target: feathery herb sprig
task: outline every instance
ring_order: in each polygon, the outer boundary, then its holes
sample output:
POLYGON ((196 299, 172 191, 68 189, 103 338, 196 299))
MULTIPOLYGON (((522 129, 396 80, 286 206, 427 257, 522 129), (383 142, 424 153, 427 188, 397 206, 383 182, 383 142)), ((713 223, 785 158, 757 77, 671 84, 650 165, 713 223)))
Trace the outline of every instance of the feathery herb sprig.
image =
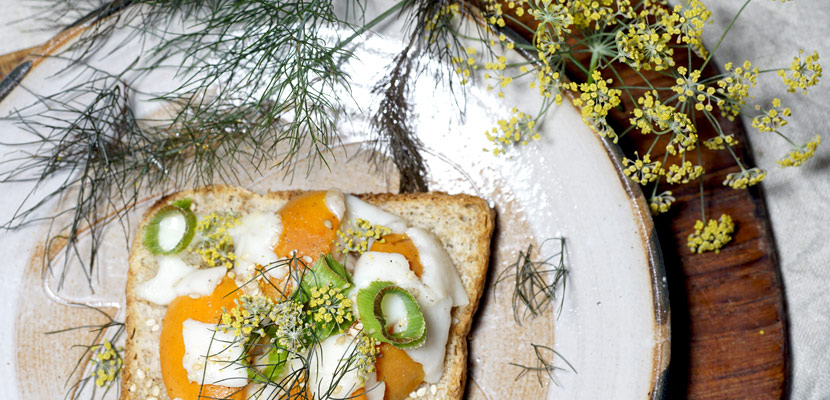
MULTIPOLYGON (((25 202, 1 228, 14 229, 38 220, 30 218, 37 209, 76 192, 78 202, 44 219, 53 222, 47 241, 57 237, 66 240, 64 266, 79 260, 90 285, 104 223, 115 219, 126 225, 125 213, 143 196, 169 188, 181 189, 217 182, 237 184, 248 174, 276 166, 292 174, 295 160, 303 153, 310 159, 309 169, 319 164, 335 142, 334 129, 340 105, 337 94, 348 90, 347 78, 338 68, 350 55, 347 44, 378 20, 357 28, 337 16, 332 1, 239 1, 138 0, 107 2, 93 10, 84 20, 96 20, 67 51, 52 56, 70 61, 63 74, 77 74, 77 81, 57 94, 38 96, 36 102, 6 117, 32 136, 32 141, 18 145, 21 156, 1 163, 6 169, 0 172, 0 183, 31 181, 36 182, 25 202), (118 76, 90 67, 84 60, 100 51, 116 30, 131 30, 130 40, 159 41, 118 76), (133 84, 137 78, 167 63, 174 63, 182 82, 175 90, 162 94, 137 93, 133 84), (138 94, 174 107, 173 117, 166 121, 140 119, 133 109, 138 94), (43 195, 41 186, 57 174, 65 178, 58 187, 43 195), (93 242, 90 250, 82 255, 79 242, 86 231, 93 242), (334 29, 348 29, 355 34, 343 40, 338 39, 334 29), (190 25, 179 33, 167 28, 175 23, 190 25), (71 222, 64 225, 54 223, 65 214, 71 222)), ((359 14, 357 2, 347 5, 359 14)))
POLYGON ((371 119, 371 126, 378 136, 374 143, 375 151, 371 152, 369 159, 377 164, 381 163, 378 157, 388 154, 400 173, 399 191, 404 193, 415 192, 424 192, 428 190, 426 164, 421 153, 423 145, 420 140, 416 137, 410 124, 411 105, 408 99, 409 81, 414 62, 410 57, 409 46, 395 58, 393 70, 373 88, 372 93, 382 95, 378 110, 371 119))
POLYGON ((568 369, 575 373, 575 369, 562 355, 552 348, 547 346, 531 343, 534 351, 535 360, 535 364, 529 366, 516 363, 510 363, 508 364, 522 369, 517 375, 515 379, 517 381, 530 373, 535 373, 540 386, 544 386, 546 377, 555 384, 558 385, 555 375, 555 371, 563 371, 568 369), (554 363, 556 357, 560 358, 567 366, 568 368, 557 367, 554 363))
MULTIPOLYGON (((466 54, 459 28, 464 19, 477 19, 475 6, 467 1, 435 0, 410 1, 406 25, 409 30, 407 44, 392 62, 386 75, 372 88, 372 93, 380 97, 380 101, 371 119, 371 125, 374 136, 374 152, 370 153, 370 161, 380 164, 382 155, 390 157, 400 173, 400 193, 428 191, 427 177, 428 173, 422 153, 423 145, 417 136, 410 120, 412 107, 409 92, 411 80, 426 72, 428 66, 418 61, 427 56, 445 69, 431 72, 440 84, 447 85, 451 94, 461 94, 453 97, 463 117, 466 86, 459 84, 453 65, 450 61, 466 54)), ((491 32, 483 26, 476 25, 480 38, 486 38, 491 32)))
POLYGON ((519 251, 517 260, 498 275, 493 285, 494 294, 499 284, 511 278, 515 281, 512 293, 512 308, 515 321, 520 325, 529 318, 535 318, 545 312, 558 295, 560 299, 557 315, 561 314, 564 302, 564 291, 566 287, 567 269, 564 262, 565 252, 565 238, 552 238, 546 240, 541 244, 539 253, 547 242, 560 244, 558 252, 544 259, 534 260, 533 244, 529 245, 526 251, 519 251))

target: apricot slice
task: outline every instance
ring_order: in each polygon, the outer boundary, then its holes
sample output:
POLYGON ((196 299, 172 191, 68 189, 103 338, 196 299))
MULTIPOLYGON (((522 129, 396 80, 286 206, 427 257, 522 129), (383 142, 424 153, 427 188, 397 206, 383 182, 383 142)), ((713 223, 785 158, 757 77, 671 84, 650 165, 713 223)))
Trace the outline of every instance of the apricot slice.
POLYGON ((267 272, 264 272, 262 266, 257 266, 257 277, 258 275, 257 283, 263 294, 276 302, 285 301, 291 293, 291 285, 285 285, 285 278, 281 279, 269 276, 267 272))
POLYGON ((162 324, 159 351, 162 376, 168 395, 172 399, 179 398, 183 400, 219 399, 245 400, 245 388, 218 386, 220 385, 201 385, 189 381, 187 373, 182 364, 182 360, 185 350, 182 334, 182 325, 188 318, 207 323, 215 323, 219 321, 223 307, 230 309, 235 306, 234 301, 241 293, 233 280, 225 277, 211 295, 197 298, 186 296, 177 297, 168 306, 162 324))
POLYGON ((376 361, 377 377, 378 381, 385 381, 385 389, 384 400, 402 400, 407 398, 423 381, 425 375, 421 364, 412 360, 405 351, 387 343, 381 343, 379 356, 376 361))
POLYGON ((420 278, 423 272, 423 266, 422 266, 417 248, 409 237, 405 234, 389 234, 382 237, 383 242, 377 241, 372 244, 371 251, 390 253, 397 253, 402 255, 409 261, 410 269, 414 272, 416 276, 420 278))
POLYGON ((365 388, 359 388, 350 395, 349 400, 368 400, 368 399, 365 393, 365 388))
POLYGON ((308 268, 323 254, 331 253, 337 229, 341 223, 325 204, 326 191, 317 191, 302 194, 292 198, 278 211, 282 224, 282 231, 277 245, 273 252, 279 257, 290 257, 295 250, 297 258, 302 258, 308 256, 313 261, 305 263, 308 268))

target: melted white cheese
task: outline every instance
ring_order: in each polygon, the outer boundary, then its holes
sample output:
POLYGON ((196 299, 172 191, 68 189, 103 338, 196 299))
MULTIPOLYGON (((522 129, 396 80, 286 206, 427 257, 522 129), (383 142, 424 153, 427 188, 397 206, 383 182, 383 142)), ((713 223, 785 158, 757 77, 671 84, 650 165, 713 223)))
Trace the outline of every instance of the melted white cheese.
POLYGON ((409 269, 409 263, 403 255, 395 253, 372 252, 370 251, 362 254, 356 263, 353 276, 354 292, 367 287, 374 281, 389 281, 407 290, 416 297, 422 290, 423 286, 417 276, 409 269))
POLYGON ((343 193, 337 190, 330 190, 326 192, 324 201, 326 205, 329 210, 339 221, 343 221, 344 214, 346 213, 346 201, 343 193))
POLYGON ((309 385, 315 399, 328 398, 349 398, 353 392, 363 386, 357 368, 346 368, 355 350, 356 343, 355 338, 345 333, 341 333, 329 337, 321 342, 318 349, 313 353, 310 362, 309 374, 310 378, 309 385), (332 383, 335 377, 339 379, 336 383, 332 383), (329 393, 328 397, 324 396, 329 393))
POLYGON ((356 218, 360 218, 368 221, 374 225, 381 225, 387 227, 394 233, 402 233, 406 230, 407 224, 403 219, 393 214, 389 213, 354 196, 350 195, 345 195, 346 211, 343 221, 350 221, 356 218))
POLYGON ((138 285, 136 289, 137 297, 161 305, 166 305, 179 296, 189 295, 194 298, 211 294, 224 277, 227 270, 223 267, 218 267, 206 269, 199 269, 189 265, 176 256, 157 256, 158 270, 153 278, 138 285))
POLYGON ((424 345, 416 348, 405 350, 412 360, 418 362, 423 366, 424 374, 424 380, 429 383, 435 383, 439 381, 444 371, 444 364, 446 345, 448 339, 451 322, 452 299, 447 297, 435 302, 428 304, 421 304, 421 309, 424 315, 427 328, 427 336, 424 345))
POLYGON ((194 298, 211 295, 225 275, 228 270, 223 266, 211 268, 194 270, 183 277, 175 284, 173 288, 177 296, 188 295, 194 298))
POLYGON ((385 392, 385 382, 378 382, 377 377, 375 373, 370 373, 367 377, 365 384, 365 391, 364 393, 367 399, 368 400, 383 400, 385 392))
POLYGON ((453 306, 463 306, 469 303, 468 297, 459 275, 449 255, 440 242, 433 234, 419 228, 412 227, 406 230, 406 235, 410 238, 417 249, 423 269, 421 277, 423 284, 435 291, 439 298, 451 297, 453 301, 453 306))
POLYGON ((269 384, 265 384, 256 382, 252 382, 246 391, 247 397, 248 400, 258 400, 275 399, 279 399, 281 395, 284 391, 280 389, 279 385, 269 384))
POLYGON ((158 236, 157 238, 159 247, 166 252, 172 250, 181 240, 186 230, 186 221, 184 216, 179 213, 175 213, 164 218, 159 222, 158 229, 158 236))
POLYGON ((136 288, 137 297, 161 305, 166 305, 178 296, 174 287, 181 279, 192 272, 197 271, 197 268, 188 265, 178 257, 172 256, 157 256, 158 268, 156 275, 151 279, 140 284, 136 288))
POLYGON ((182 336, 185 348, 185 353, 181 363, 187 372, 188 380, 195 383, 215 384, 230 387, 241 387, 247 385, 247 368, 238 361, 242 359, 244 351, 241 342, 235 339, 233 333, 229 332, 215 331, 216 325, 188 319, 182 323, 182 336))
MULTIPOLYGON (((237 258, 234 270, 238 278, 243 281, 249 280, 254 274, 256 265, 267 266, 279 260, 273 250, 277 243, 282 230, 281 220, 276 213, 256 211, 240 218, 239 224, 233 227, 229 232, 234 243, 234 252, 237 258)), ((282 279, 286 271, 281 268, 272 268, 268 267, 267 272, 276 278, 282 279)))

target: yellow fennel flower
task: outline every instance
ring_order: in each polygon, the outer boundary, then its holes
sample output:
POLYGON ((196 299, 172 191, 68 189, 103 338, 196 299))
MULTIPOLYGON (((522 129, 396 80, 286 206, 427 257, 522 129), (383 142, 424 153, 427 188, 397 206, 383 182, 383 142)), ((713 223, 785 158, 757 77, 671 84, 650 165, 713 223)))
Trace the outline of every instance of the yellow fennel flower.
POLYGON ((739 172, 735 173, 729 173, 723 182, 723 186, 728 186, 734 189, 745 189, 750 186, 753 186, 762 181, 766 176, 766 171, 756 167, 749 169, 743 169, 739 172))
POLYGON ((659 176, 664 174, 662 167, 662 163, 658 161, 651 162, 649 154, 646 154, 641 160, 637 154, 637 160, 631 160, 627 158, 623 158, 623 171, 625 175, 630 177, 633 181, 643 185, 656 180, 659 176))
POLYGON ((600 136, 613 139, 616 144, 618 138, 614 130, 608 124, 606 118, 609 111, 620 104, 620 100, 621 90, 610 88, 608 85, 612 83, 613 79, 603 80, 599 71, 594 70, 592 74, 593 82, 580 84, 579 87, 581 94, 579 98, 574 100, 574 104, 581 108, 582 117, 584 122, 595 129, 600 136))
POLYGON ((718 88, 717 93, 720 98, 717 103, 722 115, 732 120, 739 114, 742 106, 745 105, 745 100, 749 95, 749 89, 756 85, 759 72, 757 67, 753 67, 749 61, 745 61, 742 66, 733 68, 732 62, 725 64, 726 73, 724 73, 722 78, 717 81, 718 88))
POLYGON ((822 75, 822 68, 818 61, 820 55, 815 51, 802 60, 800 57, 805 51, 799 49, 799 56, 795 57, 788 70, 783 69, 778 71, 778 75, 782 78, 785 84, 788 88, 788 92, 793 93, 800 89, 806 94, 806 89, 816 85, 822 75))
POLYGON ((699 219, 695 224, 695 232, 688 235, 687 245, 693 253, 701 253, 707 251, 713 251, 719 254, 719 250, 733 238, 730 236, 734 231, 734 224, 731 217, 727 214, 722 214, 718 220, 710 219, 705 223, 699 219))
POLYGON ((785 117, 791 116, 791 112, 790 108, 781 108, 781 99, 775 98, 772 102, 772 107, 768 110, 762 110, 760 106, 755 106, 756 110, 760 110, 763 112, 752 119, 752 126, 762 132, 774 132, 784 126, 788 123, 785 117))
POLYGON ((652 196, 649 202, 650 209, 652 214, 656 215, 667 212, 670 208, 674 201, 676 200, 671 191, 665 191, 657 195, 652 196))
POLYGON ((776 161, 782 168, 791 167, 798 167, 808 160, 812 158, 817 148, 821 141, 820 135, 816 135, 813 140, 800 147, 796 148, 791 151, 783 158, 777 161, 776 161))

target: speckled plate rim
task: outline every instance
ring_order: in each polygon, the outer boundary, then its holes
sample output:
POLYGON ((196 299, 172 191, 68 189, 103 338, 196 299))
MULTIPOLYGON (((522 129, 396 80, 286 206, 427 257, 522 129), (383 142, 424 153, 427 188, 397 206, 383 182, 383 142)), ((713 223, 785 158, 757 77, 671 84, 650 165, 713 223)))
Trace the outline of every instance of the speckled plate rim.
MULTIPOLYGON (((620 147, 609 140, 598 135, 594 135, 610 158, 625 191, 631 203, 631 210, 639 224, 639 237, 646 250, 651 283, 652 307, 654 314, 654 323, 653 330, 655 341, 653 349, 650 400, 665 399, 671 352, 671 314, 665 268, 657 235, 647 202, 640 187, 633 184, 623 173, 622 160, 623 156, 620 147)), ((123 4, 117 7, 102 7, 91 12, 63 30, 16 66, 11 72, 0 81, 0 102, 2 102, 45 57, 52 54, 74 39, 86 29, 126 8, 123 4)), ((517 33, 508 31, 511 40, 523 41, 517 33)), ((517 51, 528 59, 529 54, 517 51)), ((567 96, 572 103, 573 97, 567 96)))
POLYGON ((640 222, 640 239, 644 242, 647 253, 646 257, 649 265, 655 326, 654 324, 655 343, 653 359, 653 367, 651 400, 657 400, 664 399, 666 395, 666 385, 668 381, 669 367, 671 356, 671 314, 665 266, 651 212, 640 186, 634 184, 623 172, 622 161, 623 155, 620 147, 609 140, 595 135, 602 143, 613 163, 624 188, 632 201, 632 211, 640 222))

